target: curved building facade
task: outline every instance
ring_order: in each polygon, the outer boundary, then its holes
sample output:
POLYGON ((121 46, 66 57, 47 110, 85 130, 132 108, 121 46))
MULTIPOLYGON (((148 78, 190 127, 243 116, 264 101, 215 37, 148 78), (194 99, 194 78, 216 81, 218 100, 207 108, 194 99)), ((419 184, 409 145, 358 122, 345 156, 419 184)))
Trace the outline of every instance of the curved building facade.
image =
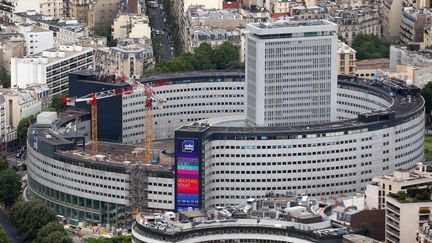
MULTIPOLYGON (((393 81, 371 82, 351 77, 340 76, 338 81, 336 114, 338 121, 332 123, 281 127, 256 127, 246 124, 244 114, 244 76, 240 73, 226 74, 216 73, 183 73, 147 78, 158 85, 155 89, 159 96, 167 100, 165 106, 153 109, 155 137, 168 139, 175 144, 167 153, 174 157, 175 164, 161 164, 161 159, 155 158, 159 165, 148 165, 143 174, 141 200, 145 202, 145 208, 152 210, 184 210, 189 207, 204 209, 238 204, 249 198, 263 198, 269 193, 284 194, 288 192, 295 194, 308 194, 315 197, 345 194, 362 191, 374 176, 387 174, 396 169, 408 169, 424 159, 424 101, 417 88, 405 86, 393 81)), ((29 186, 27 191, 29 198, 41 198, 60 215, 102 224, 121 225, 131 219, 130 206, 132 182, 130 164, 142 161, 139 148, 120 143, 136 143, 142 136, 143 105, 138 96, 120 96, 98 102, 99 134, 118 143, 101 142, 100 157, 94 156, 86 146, 90 131, 90 116, 88 112, 74 114, 60 113, 53 125, 35 123, 28 132, 27 155, 29 186)), ((87 73, 80 73, 71 77, 70 92, 86 87, 95 92, 125 85, 118 83, 93 80, 94 76, 87 73)))
POLYGON ((242 116, 231 118, 210 119, 207 123, 199 123, 183 127, 176 131, 177 193, 176 206, 177 210, 185 210, 189 207, 210 209, 215 207, 236 205, 248 198, 263 198, 268 193, 284 194, 288 192, 296 194, 306 194, 317 197, 346 194, 364 190, 368 182, 375 176, 387 174, 396 169, 409 169, 414 167, 416 163, 423 160, 424 152, 423 142, 424 138, 424 101, 417 88, 404 86, 396 82, 375 83, 362 80, 340 77, 338 84, 338 101, 337 115, 340 120, 336 122, 318 125, 283 127, 256 127, 247 125, 242 116), (189 152, 185 148, 184 143, 196 145, 194 149, 199 151, 192 160, 186 156, 189 152), (200 171, 200 176, 189 181, 189 174, 193 173, 191 166, 197 160, 196 169, 200 171), (188 183, 184 185, 185 178, 188 183))

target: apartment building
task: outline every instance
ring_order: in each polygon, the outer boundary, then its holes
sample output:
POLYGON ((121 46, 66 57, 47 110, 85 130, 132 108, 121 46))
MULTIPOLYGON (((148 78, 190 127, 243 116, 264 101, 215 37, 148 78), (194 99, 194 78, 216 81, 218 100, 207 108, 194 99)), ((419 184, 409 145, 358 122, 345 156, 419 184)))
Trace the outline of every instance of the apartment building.
POLYGON ((387 41, 392 41, 399 40, 401 27, 400 29, 403 10, 403 5, 402 0, 383 0, 381 6, 381 19, 382 37, 387 41))
POLYGON ((400 35, 400 41, 405 43, 416 42, 422 42, 424 39, 425 27, 429 26, 432 18, 432 12, 426 9, 418 10, 412 7, 405 7, 401 18, 400 35))
POLYGON ((127 14, 119 14, 114 20, 112 27, 112 36, 114 40, 125 38, 151 38, 151 29, 149 25, 149 20, 146 15, 138 14, 131 14, 125 13, 127 14))
POLYGON ((17 33, 0 33, 0 59, 1 63, 0 65, 4 68, 10 73, 10 62, 11 58, 21 58, 26 54, 25 51, 25 42, 24 35, 17 33))
POLYGON ((64 16, 64 11, 63 4, 64 0, 39 0, 40 2, 40 9, 39 13, 45 15, 53 16, 56 19, 62 19, 64 16))
POLYGON ((422 45, 419 43, 411 43, 405 46, 390 46, 390 71, 394 76, 397 75, 399 79, 407 80, 417 86, 422 87, 428 83, 432 78, 432 51, 426 49, 422 49, 422 45))
POLYGON ((117 14, 120 9, 120 6, 121 0, 95 0, 90 2, 88 16, 88 23, 87 23, 90 30, 91 30, 96 27, 102 25, 111 25, 117 14))
POLYGON ((255 23, 247 25, 248 34, 246 44, 246 56, 247 104, 246 114, 248 123, 258 126, 277 126, 319 124, 336 120, 336 96, 332 95, 336 90, 337 86, 337 25, 326 20, 304 20, 302 21, 280 21, 269 23, 255 23), (282 87, 290 87, 281 93, 282 87))
POLYGON ((22 34, 24 37, 26 45, 26 55, 31 55, 42 51, 48 49, 53 48, 54 42, 53 32, 49 30, 46 30, 40 27, 32 25, 25 24, 18 26, 18 33, 22 34))
POLYGON ((22 89, 30 86, 39 85, 46 85, 50 90, 50 97, 68 90, 68 77, 70 72, 76 71, 93 67, 94 61, 94 49, 92 48, 77 46, 61 46, 21 58, 11 58, 11 87, 22 89))
POLYGON ((338 35, 343 37, 346 41, 348 45, 352 45, 354 38, 359 34, 372 34, 377 36, 381 36, 381 25, 379 9, 377 5, 361 5, 360 7, 351 9, 343 9, 341 5, 340 8, 335 8, 334 10, 330 11, 329 20, 334 23, 338 24, 338 35))
POLYGON ((153 69, 155 62, 153 55, 153 51, 151 39, 145 38, 140 39, 119 39, 116 47, 97 48, 95 56, 95 62, 96 70, 106 73, 110 73, 114 72, 118 74, 123 74, 131 77, 140 78, 144 70, 149 70, 153 69))
POLYGON ((47 31, 52 31, 54 38, 54 44, 58 45, 71 44, 76 44, 81 37, 85 37, 89 35, 89 31, 87 25, 79 22, 74 19, 61 20, 55 19, 51 16, 47 16, 39 14, 33 11, 26 11, 28 12, 14 14, 15 23, 19 23, 35 25, 38 27, 47 31))
POLYGON ((431 190, 427 188, 418 189, 414 188, 412 189, 407 189, 406 192, 400 192, 396 194, 390 194, 385 197, 386 203, 386 242, 393 243, 416 242, 417 238, 417 234, 416 233, 419 227, 428 222, 431 214, 432 205, 431 194, 431 190))
POLYGON ((357 70, 356 61, 356 54, 357 52, 352 48, 343 42, 342 41, 338 41, 338 56, 337 60, 338 66, 338 74, 348 74, 353 75, 355 74, 357 70))
POLYGON ((424 166, 421 162, 417 166, 418 169, 413 171, 394 171, 393 174, 379 177, 374 177, 369 185, 367 185, 365 193, 366 197, 366 204, 369 209, 385 209, 386 203, 386 196, 390 193, 396 193, 400 191, 406 190, 410 188, 421 188, 425 187, 432 182, 432 177, 430 177, 428 172, 427 174, 420 169, 424 166))
MULTIPOLYGON (((242 38, 244 26, 250 21, 242 16, 238 10, 231 9, 217 10, 209 10, 204 8, 204 6, 193 6, 188 9, 187 13, 187 22, 182 31, 185 45, 184 46, 185 50, 192 52, 203 43, 208 43, 213 47, 217 47, 225 42, 229 42, 236 46, 240 47, 244 44, 240 43, 246 39, 242 38)), ((243 58, 244 52, 241 49, 240 54, 242 60, 243 58)))
POLYGON ((70 13, 71 17, 75 18, 78 22, 83 23, 88 23, 89 10, 90 6, 90 0, 72 0, 70 4, 70 13))

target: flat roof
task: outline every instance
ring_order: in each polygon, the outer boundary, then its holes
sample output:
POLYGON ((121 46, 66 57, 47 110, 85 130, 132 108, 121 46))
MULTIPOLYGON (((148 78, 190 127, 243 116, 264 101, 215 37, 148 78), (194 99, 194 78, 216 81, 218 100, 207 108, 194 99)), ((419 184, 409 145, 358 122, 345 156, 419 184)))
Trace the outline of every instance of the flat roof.
MULTIPOLYGON (((214 123, 204 126, 207 121, 203 119, 204 123, 194 123, 190 125, 179 128, 178 131, 207 131, 208 134, 215 133, 241 133, 245 134, 264 133, 268 133, 268 135, 283 135, 280 133, 310 133, 322 131, 329 132, 347 129, 361 129, 370 124, 374 124, 378 122, 383 122, 382 120, 372 121, 362 121, 358 119, 342 120, 329 123, 306 125, 291 126, 269 127, 258 127, 248 125, 245 121, 238 117, 221 117, 220 121, 214 121, 207 119, 214 123)), ((405 117, 421 109, 424 105, 424 99, 419 95, 410 95, 397 94, 390 89, 398 90, 397 89, 415 90, 419 88, 412 86, 409 87, 400 83, 391 81, 387 84, 385 88, 375 84, 373 80, 369 80, 357 78, 358 81, 338 80, 338 87, 342 87, 347 88, 352 87, 356 89, 361 88, 371 94, 382 95, 384 99, 391 100, 391 106, 384 111, 377 111, 361 114, 358 116, 371 117, 377 115, 387 116, 393 113, 396 119, 405 117)))

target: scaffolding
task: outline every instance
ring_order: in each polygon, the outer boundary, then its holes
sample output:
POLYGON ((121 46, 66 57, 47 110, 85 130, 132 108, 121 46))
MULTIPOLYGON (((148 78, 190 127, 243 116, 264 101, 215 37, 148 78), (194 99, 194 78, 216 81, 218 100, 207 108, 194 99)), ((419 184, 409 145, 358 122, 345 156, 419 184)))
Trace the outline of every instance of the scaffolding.
POLYGON ((148 209, 148 178, 145 171, 146 171, 145 167, 142 163, 138 162, 137 163, 133 163, 129 165, 129 202, 131 210, 133 215, 138 212, 144 211, 144 210, 148 209))

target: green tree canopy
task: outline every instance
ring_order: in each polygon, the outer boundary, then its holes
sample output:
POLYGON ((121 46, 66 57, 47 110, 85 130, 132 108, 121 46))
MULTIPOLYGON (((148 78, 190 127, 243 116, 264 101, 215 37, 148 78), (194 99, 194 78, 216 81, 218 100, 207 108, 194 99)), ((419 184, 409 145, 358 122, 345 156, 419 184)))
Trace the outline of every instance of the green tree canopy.
POLYGON ((31 115, 31 116, 21 119, 21 120, 18 125, 17 130, 17 136, 19 140, 20 140, 22 144, 25 144, 26 142, 27 135, 27 131, 31 124, 32 124, 36 121, 36 117, 35 115, 31 115))
POLYGON ((376 35, 370 34, 359 34, 353 39, 352 47, 357 51, 356 58, 359 60, 368 59, 385 58, 389 58, 389 44, 385 42, 380 39, 376 35))
POLYGON ((10 88, 11 84, 11 78, 10 74, 4 66, 0 66, 0 85, 2 85, 4 89, 5 88, 10 88))
POLYGON ((9 164, 5 155, 1 153, 0 154, 0 171, 4 170, 9 168, 9 164))
POLYGON ((33 243, 40 243, 51 242, 47 240, 53 232, 59 232, 63 235, 66 236, 66 233, 63 225, 55 221, 52 221, 42 227, 38 233, 36 238, 34 242, 33 240, 33 243))
POLYGON ((423 88, 421 91, 421 94, 425 100, 426 114, 429 115, 431 114, 432 104, 432 82, 428 82, 423 88))
POLYGON ((42 239, 41 243, 73 243, 73 240, 67 236, 64 232, 56 231, 51 233, 44 238, 42 239))
POLYGON ((67 107, 66 103, 63 102, 62 99, 68 97, 68 94, 66 93, 62 93, 64 94, 59 94, 54 96, 52 99, 52 101, 50 107, 52 110, 57 111, 61 109, 63 109, 67 107))
POLYGON ((129 236, 114 236, 116 237, 108 238, 100 238, 94 239, 96 238, 90 238, 88 242, 89 243, 128 243, 132 242, 132 238, 129 236))
POLYGON ((18 230, 22 239, 26 242, 30 242, 34 240, 41 229, 48 223, 56 220, 56 217, 53 211, 41 202, 36 200, 28 202, 19 201, 12 206, 10 213, 10 221, 18 230))
POLYGON ((103 25, 96 25, 93 29, 93 33, 94 35, 103 36, 107 38, 107 44, 109 47, 116 46, 116 42, 113 40, 112 36, 111 25, 109 24, 105 24, 103 25))
POLYGON ((0 227, 0 242, 3 243, 11 243, 11 241, 7 234, 6 233, 3 229, 4 228, 0 227))
POLYGON ((163 60, 156 65, 154 70, 149 73, 181 72, 188 71, 224 70, 236 70, 243 69, 244 65, 240 61, 238 48, 227 42, 226 42, 219 46, 220 47, 213 48, 207 43, 203 43, 192 53, 184 53, 170 60, 163 60))
POLYGON ((0 171, 0 200, 4 203, 6 207, 10 207, 19 197, 21 194, 22 187, 21 178, 14 170, 10 169, 8 169, 0 171))

